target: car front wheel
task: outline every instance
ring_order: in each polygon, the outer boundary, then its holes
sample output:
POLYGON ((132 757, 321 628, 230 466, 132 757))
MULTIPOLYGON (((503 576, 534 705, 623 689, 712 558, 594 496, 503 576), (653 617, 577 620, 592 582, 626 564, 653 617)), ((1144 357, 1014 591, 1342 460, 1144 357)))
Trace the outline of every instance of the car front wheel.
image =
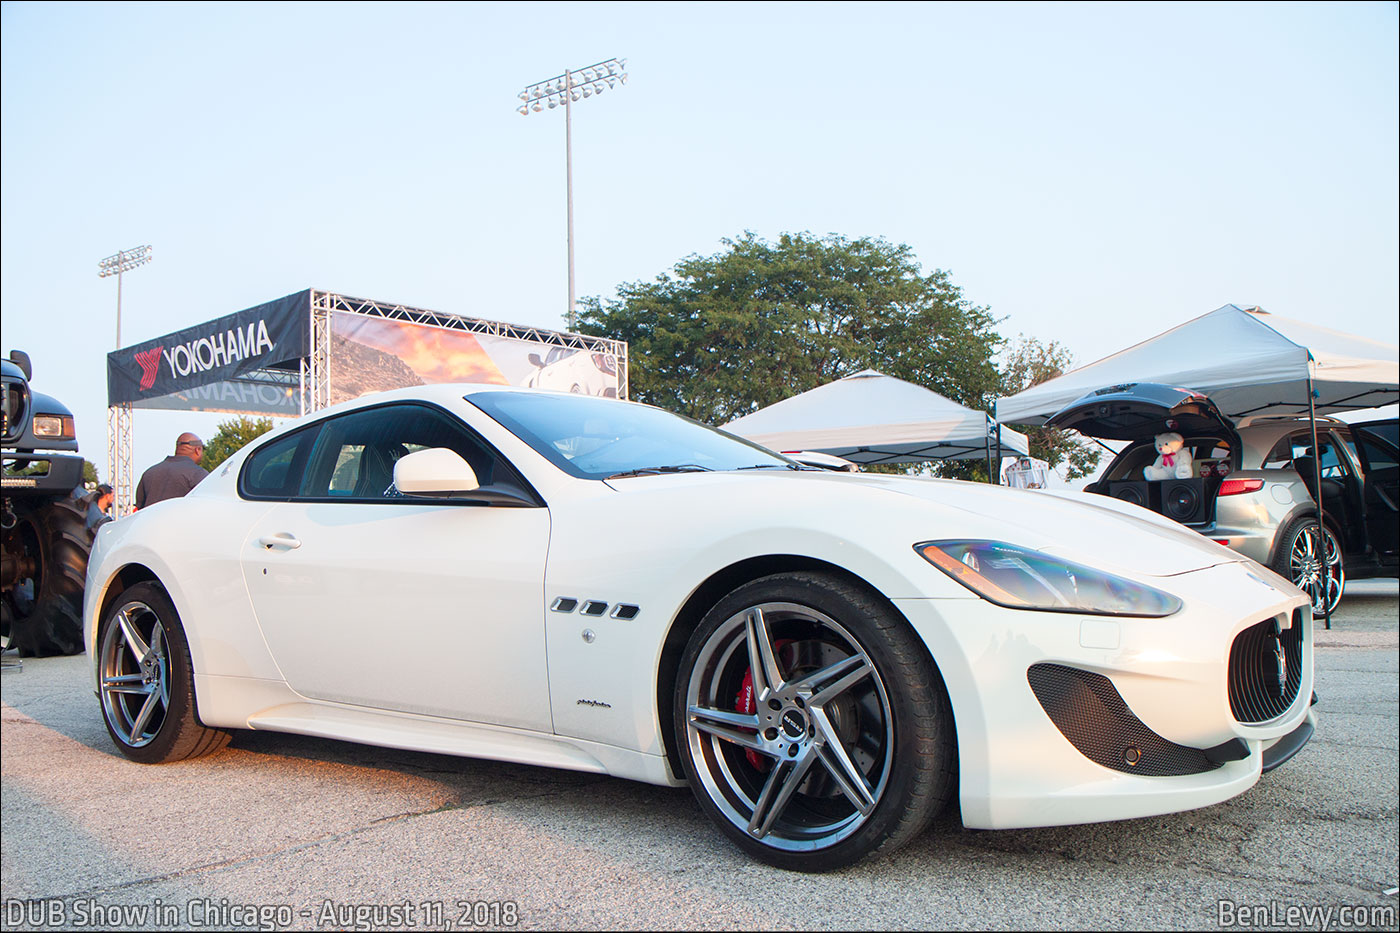
POLYGON ((1311 601, 1314 616, 1333 613, 1340 602, 1345 580, 1343 551, 1331 528, 1320 529, 1316 518, 1298 518, 1286 528, 1280 539, 1273 569, 1290 580, 1297 587, 1307 593, 1311 601))
POLYGON ((848 865, 878 849, 892 850, 920 833, 946 802, 952 790, 953 724, 939 675, 921 643, 889 604, 843 581, 825 575, 798 573, 766 577, 741 587, 716 604, 693 633, 680 664, 674 716, 683 767, 702 809, 742 848, 765 862, 790 870, 825 871, 848 865))
POLYGON ((185 635, 178 615, 166 592, 154 583, 141 583, 123 592, 105 614, 98 636, 99 699, 107 729, 118 749, 129 758, 144 763, 172 762, 203 755, 226 746, 231 736, 225 731, 207 728, 197 720, 192 665, 185 635))

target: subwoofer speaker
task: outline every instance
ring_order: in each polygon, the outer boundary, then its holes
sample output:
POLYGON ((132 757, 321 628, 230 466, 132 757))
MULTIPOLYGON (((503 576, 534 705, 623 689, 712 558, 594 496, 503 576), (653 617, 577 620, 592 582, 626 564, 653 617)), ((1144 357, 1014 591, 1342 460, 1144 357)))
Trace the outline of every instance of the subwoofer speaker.
POLYGON ((1203 478, 1196 478, 1168 480, 1161 481, 1161 514, 1178 522, 1189 524, 1197 524, 1206 521, 1206 500, 1203 478))
POLYGON ((1115 481, 1109 483, 1109 495, 1144 508, 1152 508, 1150 484, 1146 481, 1115 481))

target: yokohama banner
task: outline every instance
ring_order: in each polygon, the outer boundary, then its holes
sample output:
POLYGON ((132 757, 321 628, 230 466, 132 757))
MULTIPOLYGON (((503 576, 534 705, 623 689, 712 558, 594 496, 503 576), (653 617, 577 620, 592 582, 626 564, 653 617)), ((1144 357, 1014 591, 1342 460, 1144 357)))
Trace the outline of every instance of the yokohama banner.
MULTIPOLYGON (((309 355, 310 290, 306 290, 227 316, 108 354, 108 404, 131 403, 137 407, 202 408, 206 405, 162 401, 164 397, 205 387, 296 360, 309 355)), ((242 410, 243 405, 207 405, 212 410, 242 410)))

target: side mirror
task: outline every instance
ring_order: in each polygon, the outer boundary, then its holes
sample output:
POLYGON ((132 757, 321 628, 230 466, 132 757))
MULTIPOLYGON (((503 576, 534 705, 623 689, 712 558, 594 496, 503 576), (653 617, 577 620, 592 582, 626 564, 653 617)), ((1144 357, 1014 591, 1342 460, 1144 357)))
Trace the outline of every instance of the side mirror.
POLYGON ((11 361, 15 363, 22 371, 27 381, 32 381, 32 365, 30 357, 26 352, 18 350, 11 350, 9 356, 11 361))
POLYGON ((444 448, 432 448, 405 455, 394 464, 394 484, 398 491, 406 495, 445 498, 461 497, 479 488, 479 482, 471 466, 457 452, 444 448))
POLYGON ((544 364, 538 353, 530 353, 527 357, 528 362, 538 368, 543 368, 544 364))
POLYGON ((399 492, 407 496, 446 499, 463 499, 495 506, 510 507, 539 507, 541 503, 512 488, 482 488, 472 467, 456 452, 446 448, 431 448, 406 455, 397 461, 394 468, 394 485, 399 492))

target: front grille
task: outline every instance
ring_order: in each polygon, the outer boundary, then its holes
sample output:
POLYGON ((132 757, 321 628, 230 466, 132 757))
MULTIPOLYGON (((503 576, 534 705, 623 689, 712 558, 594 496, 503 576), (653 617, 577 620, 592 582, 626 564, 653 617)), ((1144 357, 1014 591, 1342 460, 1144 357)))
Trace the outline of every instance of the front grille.
POLYGON ((1279 620, 1271 618, 1247 628, 1236 637, 1231 647, 1228 687, 1231 710, 1237 721, 1244 723, 1262 723, 1282 715, 1296 700, 1301 683, 1304 630, 1306 614, 1300 609, 1294 611, 1291 626, 1279 632, 1279 620), (1280 659, 1284 670, 1280 679, 1280 659))
POLYGON ((1120 772, 1150 776, 1173 776, 1203 773, 1219 767, 1220 763, 1211 761, 1203 750, 1179 745, 1157 734, 1133 714, 1110 680, 1099 674, 1061 665, 1041 663, 1031 666, 1027 673, 1028 681, 1038 701, 1057 728, 1081 754, 1100 765, 1120 772))
POLYGON ((28 407, 28 390, 25 384, 17 382, 13 383, 7 379, 3 383, 3 393, 0 397, 0 408, 3 412, 3 427, 0 431, 3 435, 4 444, 16 442, 23 433, 28 407))

